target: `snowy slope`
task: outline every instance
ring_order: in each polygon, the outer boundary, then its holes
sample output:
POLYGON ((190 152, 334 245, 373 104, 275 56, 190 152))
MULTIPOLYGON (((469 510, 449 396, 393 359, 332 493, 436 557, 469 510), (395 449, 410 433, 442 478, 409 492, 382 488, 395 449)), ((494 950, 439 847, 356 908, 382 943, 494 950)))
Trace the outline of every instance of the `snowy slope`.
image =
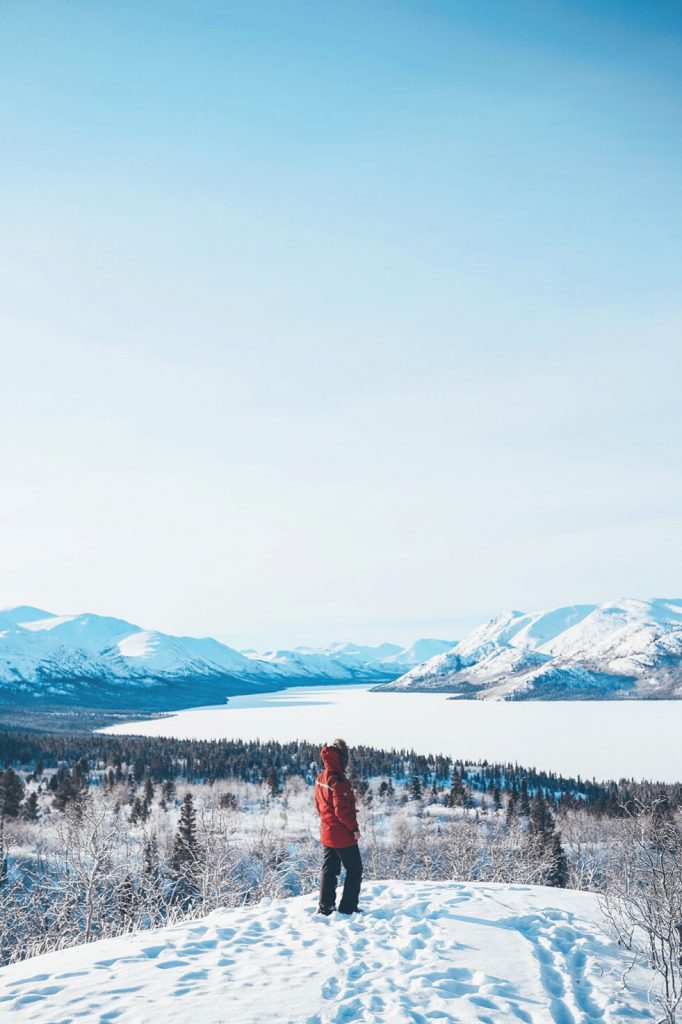
POLYGON ((395 678, 425 657, 451 647, 449 641, 423 640, 407 650, 388 643, 372 647, 339 642, 323 649, 303 648, 258 655, 253 652, 239 652, 212 638, 177 637, 154 630, 147 630, 126 620, 93 614, 56 615, 38 608, 23 606, 0 612, 0 701, 13 702, 39 698, 80 700, 85 704, 128 706, 132 693, 136 707, 144 700, 146 709, 222 702, 227 695, 284 686, 293 682, 331 682, 380 681, 395 678))
POLYGON ((279 673, 270 666, 257 664, 223 644, 211 639, 179 638, 144 630, 125 620, 91 614, 58 616, 35 609, 19 608, 0 613, 0 700, 7 703, 45 700, 124 707, 130 704, 148 709, 222 700, 230 693, 260 689, 268 683, 278 685, 279 673), (214 684, 203 689, 196 684, 203 680, 214 684))
POLYGON ((140 631, 140 627, 124 620, 111 617, 85 613, 81 615, 68 615, 64 616, 50 615, 36 619, 24 620, 14 619, 26 629, 35 633, 48 633, 55 639, 91 654, 99 654, 111 647, 120 639, 140 631))
POLYGON ((287 674, 309 679, 364 680, 393 678, 427 659, 452 648, 454 642, 434 639, 420 639, 408 648, 403 649, 397 645, 386 643, 375 646, 363 646, 350 643, 336 643, 322 648, 298 647, 292 650, 278 650, 258 655, 250 652, 252 656, 278 667, 287 674))
POLYGON ((415 667, 386 688, 398 690, 443 690, 465 695, 497 698, 682 697, 682 600, 654 599, 650 601, 627 599, 600 605, 575 605, 532 614, 517 611, 507 612, 472 631, 453 650, 415 667))
POLYGON ((250 908, 217 911, 197 921, 48 954, 0 970, 0 1014, 16 1022, 116 1021, 120 1024, 162 1021, 166 1024, 242 1024, 299 1022, 327 1024, 357 1021, 397 1024, 440 1020, 482 1024, 592 1024, 613 1024, 627 1020, 652 1021, 657 1017, 647 1001, 648 974, 636 967, 627 976, 627 989, 620 984, 629 959, 604 933, 594 895, 540 887, 426 882, 372 882, 363 889, 364 915, 351 918, 317 916, 314 895, 260 904, 250 908))

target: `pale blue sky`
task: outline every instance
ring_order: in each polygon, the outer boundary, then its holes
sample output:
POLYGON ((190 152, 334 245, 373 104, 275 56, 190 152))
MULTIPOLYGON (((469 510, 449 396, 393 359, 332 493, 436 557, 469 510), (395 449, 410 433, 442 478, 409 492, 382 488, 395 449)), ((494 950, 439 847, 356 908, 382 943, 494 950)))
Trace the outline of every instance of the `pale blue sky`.
POLYGON ((214 634, 238 646, 459 635, 499 610, 681 592, 680 400, 682 304, 682 7, 672 2, 329 2, 5 2, 0 13, 0 419, 3 443, 0 507, 0 604, 33 603, 64 612, 93 609, 171 631, 214 634))

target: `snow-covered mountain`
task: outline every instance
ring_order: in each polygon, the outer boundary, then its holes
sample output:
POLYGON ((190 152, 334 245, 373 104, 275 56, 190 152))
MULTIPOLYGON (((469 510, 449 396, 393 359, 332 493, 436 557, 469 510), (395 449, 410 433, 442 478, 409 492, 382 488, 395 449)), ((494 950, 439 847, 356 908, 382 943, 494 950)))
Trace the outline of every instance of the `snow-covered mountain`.
POLYGON ((302 648, 259 655, 252 652, 240 652, 212 638, 179 637, 147 629, 125 620, 96 614, 60 615, 23 605, 0 612, 0 701, 6 703, 34 699, 64 700, 74 698, 86 704, 128 706, 132 701, 136 707, 182 706, 220 701, 230 694, 277 688, 296 682, 329 682, 378 681, 397 677, 415 664, 415 651, 427 651, 429 656, 451 648, 449 641, 423 640, 405 650, 391 643, 370 647, 339 643, 320 649, 302 648))
POLYGON ((323 916, 315 914, 316 894, 215 911, 204 918, 52 952, 0 969, 3 1013, 17 1024, 72 1020, 214 1024, 279 1024, 283 1022, 357 1022, 457 1021, 466 1024, 525 1022, 531 1024, 652 1021, 661 1018, 650 998, 651 975, 607 935, 595 893, 536 886, 487 883, 373 881, 362 887, 362 917, 323 916))
POLYGON ((625 599, 601 605, 574 605, 531 614, 518 611, 506 612, 477 628, 451 650, 426 661, 384 687, 391 690, 441 690, 469 697, 508 699, 649 698, 682 698, 682 599, 625 599))
POLYGON ((362 646, 349 643, 336 643, 322 648, 298 647, 292 650, 279 650, 259 654, 248 652, 250 657, 263 661, 279 668, 288 675, 313 679, 326 678, 344 681, 394 678, 420 662, 451 649, 454 641, 430 639, 420 639, 408 648, 403 649, 396 645, 388 643, 375 646, 362 646))

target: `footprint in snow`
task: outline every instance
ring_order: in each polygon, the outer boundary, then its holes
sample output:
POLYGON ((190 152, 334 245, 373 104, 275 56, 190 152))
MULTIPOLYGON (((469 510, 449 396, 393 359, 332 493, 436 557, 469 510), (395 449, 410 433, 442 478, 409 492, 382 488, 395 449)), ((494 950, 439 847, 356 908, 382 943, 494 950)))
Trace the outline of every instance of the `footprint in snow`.
POLYGON ((8 985, 13 987, 17 987, 42 981, 49 980, 51 976, 50 974, 40 974, 27 978, 9 982, 8 985))
POLYGON ((339 982, 333 975, 324 982, 321 988, 321 993, 324 999, 332 999, 339 993, 339 982))

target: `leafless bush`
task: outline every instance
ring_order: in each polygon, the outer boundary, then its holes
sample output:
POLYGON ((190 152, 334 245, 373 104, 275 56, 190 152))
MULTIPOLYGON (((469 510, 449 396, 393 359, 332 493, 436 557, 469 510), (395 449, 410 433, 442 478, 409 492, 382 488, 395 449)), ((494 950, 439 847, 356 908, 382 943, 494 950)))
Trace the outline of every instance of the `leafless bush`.
POLYGON ((633 961, 641 960, 655 972, 651 994, 662 1010, 664 1023, 674 1024, 682 998, 682 975, 680 965, 680 934, 678 929, 682 920, 682 833, 679 816, 668 813, 661 803, 655 801, 647 806, 639 804, 632 808, 625 808, 619 836, 613 844, 604 891, 600 898, 602 908, 620 943, 633 954, 633 961))

